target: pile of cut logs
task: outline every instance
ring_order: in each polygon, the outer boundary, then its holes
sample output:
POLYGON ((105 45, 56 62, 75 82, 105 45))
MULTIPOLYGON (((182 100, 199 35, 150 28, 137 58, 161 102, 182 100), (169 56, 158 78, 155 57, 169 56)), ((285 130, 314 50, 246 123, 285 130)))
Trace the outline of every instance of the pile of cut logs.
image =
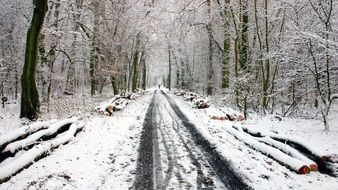
POLYGON ((332 167, 333 163, 337 163, 337 161, 334 154, 330 155, 326 155, 322 150, 314 148, 306 143, 302 140, 296 137, 265 131, 258 130, 251 126, 238 125, 224 128, 227 132, 254 149, 266 155, 292 170, 300 174, 307 174, 313 171, 318 171, 332 176, 336 176, 332 167))
MULTIPOLYGON (((224 121, 222 120, 237 121, 244 121, 245 119, 244 115, 229 108, 221 107, 220 108, 208 110, 211 119, 215 120, 219 120, 224 121)), ((193 92, 187 92, 182 90, 180 91, 176 91, 173 93, 177 96, 182 96, 185 101, 189 101, 193 103, 193 107, 200 109, 210 108, 211 104, 208 98, 204 98, 203 96, 193 92)))
POLYGON ((65 144, 72 140, 76 134, 84 128, 85 123, 75 117, 62 120, 54 120, 39 122, 35 122, 29 125, 16 129, 5 135, 0 136, 0 183, 9 180, 13 176, 36 161, 50 154, 52 150, 63 144, 65 144))
POLYGON ((123 95, 117 95, 110 99, 103 102, 99 105, 95 107, 95 110, 99 113, 108 116, 110 116, 114 113, 113 112, 122 110, 126 107, 130 100, 134 100, 141 96, 145 93, 145 91, 138 89, 131 93, 130 92, 122 94, 123 95))
POLYGON ((193 92, 177 91, 173 93, 178 96, 183 96, 183 98, 185 101, 189 101, 193 103, 194 107, 200 109, 208 108, 210 107, 210 103, 208 98, 204 98, 203 96, 193 92))

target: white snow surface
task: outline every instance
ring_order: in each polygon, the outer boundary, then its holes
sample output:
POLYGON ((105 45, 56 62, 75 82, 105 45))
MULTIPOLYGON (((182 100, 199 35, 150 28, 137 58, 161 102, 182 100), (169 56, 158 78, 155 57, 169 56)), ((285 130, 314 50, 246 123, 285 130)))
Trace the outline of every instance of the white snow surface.
MULTIPOLYGON (((0 189, 12 190, 29 189, 79 189, 83 190, 96 189, 111 189, 115 190, 130 189, 133 183, 136 171, 137 153, 144 118, 151 99, 150 92, 130 103, 123 111, 117 112, 111 117, 103 116, 93 113, 82 120, 86 124, 85 129, 66 145, 62 145, 58 148, 52 151, 50 155, 36 162, 13 177, 8 181, 0 184, 0 189)), ((338 128, 332 124, 330 133, 323 132, 323 127, 320 121, 314 120, 295 119, 285 118, 281 121, 277 121, 273 116, 261 117, 256 117, 246 120, 243 125, 236 122, 227 121, 211 120, 209 114, 213 112, 219 112, 216 107, 205 109, 192 109, 188 102, 184 102, 181 97, 173 97, 180 108, 210 142, 215 145, 217 151, 228 160, 239 175, 252 187, 259 190, 272 189, 292 189, 297 190, 338 189, 338 179, 315 172, 305 175, 299 175, 265 155, 251 148, 244 143, 228 133, 226 129, 238 125, 269 134, 277 132, 284 137, 295 138, 307 144, 315 151, 327 155, 338 153, 338 128)), ((0 127, 0 133, 8 134, 12 126, 17 126, 21 121, 3 112, 1 124, 5 124, 4 129, 0 127)), ((6 164, 13 161, 9 159, 6 164)))
POLYGON ((128 189, 132 186, 135 174, 137 158, 138 156, 137 151, 142 128, 143 121, 151 98, 150 93, 147 94, 130 103, 124 110, 115 113, 112 117, 104 116, 94 113, 83 120, 86 123, 84 131, 79 133, 75 138, 66 145, 62 145, 48 156, 32 164, 29 168, 25 169, 13 177, 7 182, 0 184, 0 189, 12 190, 29 189, 79 189, 83 190, 102 189, 114 189, 118 190, 123 189, 128 189))
MULTIPOLYGON (((299 139, 314 150, 327 155, 338 154, 338 143, 337 139, 338 133, 338 128, 332 124, 330 132, 323 132, 323 127, 321 121, 300 119, 285 118, 281 121, 276 120, 273 116, 259 117, 257 116, 252 119, 248 119, 243 124, 236 122, 227 121, 211 120, 209 114, 216 111, 207 109, 215 109, 215 107, 204 109, 195 109, 191 108, 190 103, 182 100, 180 96, 170 95, 176 102, 188 119, 192 121, 205 138, 209 140, 216 148, 216 150, 230 162, 233 168, 244 180, 248 184, 255 189, 262 190, 283 190, 287 189, 300 190, 337 189, 338 185, 338 179, 318 172, 310 172, 310 174, 300 175, 281 165, 276 161, 261 153, 251 148, 244 143, 228 133, 227 128, 238 125, 249 126, 254 130, 261 131, 265 131, 270 134, 277 132, 284 137, 287 137, 299 139)), ((337 122, 331 123, 338 123, 338 118, 336 117, 337 122)))

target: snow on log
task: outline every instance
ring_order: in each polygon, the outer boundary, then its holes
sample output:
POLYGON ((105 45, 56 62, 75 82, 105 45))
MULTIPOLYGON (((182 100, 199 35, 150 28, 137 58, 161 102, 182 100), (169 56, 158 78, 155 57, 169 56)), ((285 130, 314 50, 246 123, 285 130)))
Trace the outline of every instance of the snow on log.
POLYGON ((120 99, 119 99, 113 102, 113 107, 114 111, 121 110, 123 110, 126 106, 128 104, 128 100, 123 98, 122 98, 120 99))
POLYGON ((96 109, 99 113, 100 112, 104 113, 109 105, 110 105, 118 98, 120 97, 114 97, 101 103, 100 104, 99 106, 95 107, 95 111, 96 109))
POLYGON ((74 118, 71 118, 59 121, 55 123, 51 124, 49 128, 42 130, 41 130, 30 135, 26 138, 22 140, 13 142, 13 143, 8 144, 2 153, 9 152, 13 153, 20 149, 24 148, 32 144, 33 143, 37 143, 35 142, 43 137, 50 136, 51 136, 58 132, 59 129, 66 125, 69 125, 77 121, 78 120, 76 117, 72 117, 74 118))
POLYGON ((265 137, 259 138, 255 138, 259 141, 274 147, 295 158, 300 160, 304 162, 309 166, 312 171, 318 171, 318 165, 312 160, 308 158, 302 154, 298 151, 288 145, 275 140, 267 136, 265 137))
POLYGON ((184 96, 185 92, 186 91, 175 91, 174 94, 178 96, 184 96))
POLYGON ((194 99, 198 99, 200 96, 197 94, 192 92, 189 92, 185 93, 185 95, 183 97, 184 100, 189 101, 193 101, 194 99))
POLYGON ((54 139, 49 141, 45 141, 37 145, 20 155, 16 157, 10 162, 5 165, 0 166, 0 183, 7 180, 13 175, 14 175, 26 167, 30 165, 35 161, 42 157, 43 157, 44 154, 48 152, 52 149, 56 148, 61 145, 67 143, 72 140, 72 139, 78 131, 82 130, 85 124, 81 123, 77 124, 73 123, 70 127, 69 130, 59 135, 54 139))
POLYGON ((254 136, 261 137, 269 136, 270 137, 273 139, 284 142, 287 144, 290 143, 294 144, 306 150, 312 156, 319 160, 323 161, 327 161, 329 160, 329 156, 327 156, 321 151, 310 146, 301 140, 295 137, 278 134, 266 131, 261 131, 255 130, 251 127, 245 126, 243 126, 244 131, 254 136))
POLYGON ((49 125, 57 121, 55 120, 49 120, 51 121, 36 122, 27 126, 22 127, 12 131, 10 133, 0 136, 0 151, 2 146, 7 144, 24 137, 37 131, 48 128, 49 125))
POLYGON ((112 115, 114 111, 116 111, 123 110, 129 102, 127 98, 118 96, 103 102, 98 106, 95 108, 98 112, 103 114, 106 115, 112 115))
POLYGON ((302 161, 292 157, 286 154, 279 150, 260 142, 244 133, 237 130, 233 128, 225 128, 228 133, 234 136, 238 139, 242 141, 246 144, 259 151, 266 155, 270 156, 271 157, 282 164, 295 171, 300 174, 307 174, 310 172, 310 168, 307 165, 307 164, 302 161))
POLYGON ((210 103, 208 98, 202 99, 204 98, 196 98, 198 99, 193 99, 193 102, 196 108, 201 109, 208 108, 210 107, 210 103))
POLYGON ((213 107, 209 107, 211 108, 206 109, 206 112, 212 120, 226 120, 226 117, 225 119, 224 114, 221 114, 223 113, 213 107))
POLYGON ((209 115, 211 119, 215 120, 219 120, 224 121, 224 120, 235 121, 240 121, 240 122, 245 120, 245 119, 244 115, 238 112, 234 111, 224 111, 230 109, 231 110, 230 108, 226 108, 212 109, 212 107, 211 107, 206 111, 208 115, 209 115))
POLYGON ((224 113, 228 120, 233 121, 244 121, 245 119, 244 115, 239 112, 227 107, 220 107, 219 109, 224 113))

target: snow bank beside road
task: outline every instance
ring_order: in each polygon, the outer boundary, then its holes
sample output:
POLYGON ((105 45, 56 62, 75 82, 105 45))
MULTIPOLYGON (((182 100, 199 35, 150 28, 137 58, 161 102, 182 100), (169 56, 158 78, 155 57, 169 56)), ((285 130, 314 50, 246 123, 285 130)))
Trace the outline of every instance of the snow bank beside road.
POLYGON ((9 181, 0 185, 0 189, 16 190, 19 189, 79 189, 83 190, 102 189, 115 189, 117 190, 130 188, 132 186, 136 165, 138 143, 140 132, 142 128, 143 119, 150 101, 151 96, 149 94, 141 97, 136 101, 132 101, 125 109, 111 117, 98 116, 96 114, 85 119, 86 125, 85 131, 81 133, 72 141, 66 146, 62 146, 55 150, 52 155, 40 160, 10 179, 9 181))
MULTIPOLYGON (((226 121, 213 120, 209 117, 205 110, 192 109, 188 104, 175 96, 171 96, 176 102, 180 108, 202 133, 205 138, 209 139, 211 143, 215 145, 217 151, 232 163, 234 169, 240 173, 250 186, 258 190, 283 189, 305 190, 312 189, 335 189, 338 185, 337 179, 317 172, 313 172, 307 175, 299 175, 289 170, 289 169, 261 153, 254 150, 245 145, 245 144, 226 132, 225 128, 238 124, 225 120, 226 121)), ((273 132, 283 133, 287 135, 291 134, 298 136, 315 148, 326 147, 323 152, 335 152, 338 147, 336 139, 338 135, 336 131, 332 130, 329 134, 323 134, 322 129, 319 122, 313 120, 309 121, 285 119, 277 124, 268 117, 260 120, 250 120, 244 121, 259 130, 262 129, 273 132)))

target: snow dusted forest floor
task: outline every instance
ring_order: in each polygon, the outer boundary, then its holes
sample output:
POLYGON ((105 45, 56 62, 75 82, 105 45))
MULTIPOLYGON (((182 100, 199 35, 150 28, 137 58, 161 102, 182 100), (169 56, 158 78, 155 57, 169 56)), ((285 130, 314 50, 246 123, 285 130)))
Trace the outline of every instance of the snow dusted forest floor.
MULTIPOLYGON (((136 100, 130 102, 124 110, 114 113, 112 117, 100 115, 93 111, 95 105, 102 101, 98 99, 90 99, 85 102, 78 103, 82 107, 77 107, 69 102, 61 101, 63 108, 70 108, 66 110, 60 108, 51 115, 44 114, 42 119, 63 118, 70 116, 82 117, 86 128, 81 132, 70 142, 52 151, 49 156, 41 159, 0 185, 0 189, 108 189, 131 189, 135 181, 138 153, 142 129, 148 107, 155 92, 150 91, 136 100)), ((308 120, 296 118, 284 118, 280 121, 272 115, 262 117, 253 115, 242 124, 238 122, 213 120, 209 117, 211 112, 217 112, 218 108, 212 106, 206 109, 193 109, 189 102, 183 101, 181 97, 168 93, 169 97, 171 97, 186 116, 209 142, 216 147, 216 151, 228 161, 233 169, 246 184, 255 189, 336 189, 338 185, 338 178, 316 172, 304 175, 299 175, 265 155, 251 148, 228 133, 226 129, 233 126, 244 126, 259 131, 268 131, 300 139, 308 145, 329 155, 338 154, 338 143, 337 139, 338 133, 338 117, 331 117, 331 131, 327 133, 323 132, 323 127, 321 122, 317 120, 308 120)), ((0 110, 0 137, 21 126, 22 121, 18 119, 19 106, 11 104, 0 110)), ((169 121, 172 110, 161 119, 169 121)), ((337 174, 338 164, 333 164, 337 174)), ((177 161, 183 162, 184 156, 177 161)), ((337 114, 337 109, 331 113, 337 114)), ((157 102, 164 102, 163 98, 157 102)), ((164 108, 159 106, 160 110, 164 108)))

